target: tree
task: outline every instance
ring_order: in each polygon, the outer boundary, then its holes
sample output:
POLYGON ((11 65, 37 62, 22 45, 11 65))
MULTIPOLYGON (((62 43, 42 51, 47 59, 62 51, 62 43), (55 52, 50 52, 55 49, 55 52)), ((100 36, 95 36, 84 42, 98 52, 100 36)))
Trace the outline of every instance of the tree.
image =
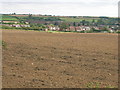
POLYGON ((86 21, 87 20, 83 20, 81 21, 82 25, 85 25, 86 21))
POLYGON ((76 26, 76 23, 74 21, 73 26, 76 26))
POLYGON ((68 28, 69 27, 68 23, 63 22, 62 24, 61 22, 60 29, 60 30, 64 30, 68 28))
POLYGON ((32 18, 32 14, 29 14, 28 17, 31 18, 32 18))
POLYGON ((107 27, 103 27, 102 30, 107 31, 108 31, 108 28, 107 27))
POLYGON ((91 25, 95 25, 95 20, 93 18, 91 25))
POLYGON ((80 26, 80 23, 78 23, 78 26, 80 26))
POLYGON ((16 15, 16 13, 12 13, 12 15, 16 15))
POLYGON ((95 20, 93 18, 92 23, 95 23, 95 20))

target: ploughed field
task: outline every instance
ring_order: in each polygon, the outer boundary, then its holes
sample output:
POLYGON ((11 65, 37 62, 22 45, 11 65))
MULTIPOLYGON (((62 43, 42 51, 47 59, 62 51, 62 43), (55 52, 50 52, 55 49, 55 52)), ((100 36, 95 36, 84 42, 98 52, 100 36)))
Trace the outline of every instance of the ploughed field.
POLYGON ((3 59, 2 61, 3 69, 2 73, 3 77, 3 88, 36 88, 85 88, 90 87, 90 83, 94 83, 91 87, 95 86, 99 84, 100 88, 108 86, 117 87, 118 87, 118 53, 117 55, 118 47, 117 39, 118 35, 116 34, 104 34, 106 33, 100 34, 95 34, 67 33, 53 33, 43 32, 15 30, 4 30, 2 31, 3 39, 4 43, 5 41, 5 45, 3 48, 3 59))

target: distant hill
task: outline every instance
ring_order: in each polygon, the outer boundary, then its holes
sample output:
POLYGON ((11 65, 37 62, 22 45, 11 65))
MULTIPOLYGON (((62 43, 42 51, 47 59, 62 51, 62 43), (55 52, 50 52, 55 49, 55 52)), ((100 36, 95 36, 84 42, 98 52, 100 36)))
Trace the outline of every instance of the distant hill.
POLYGON ((96 17, 92 16, 57 16, 47 15, 43 15, 27 14, 4 14, 3 13, 2 18, 1 20, 6 21, 18 21, 22 22, 23 20, 23 22, 27 21, 33 23, 38 23, 42 24, 40 23, 44 22, 43 24, 51 23, 52 24, 56 24, 57 26, 57 23, 64 22, 71 24, 71 23, 74 24, 76 23, 77 25, 83 23, 89 24, 93 23, 97 25, 99 24, 106 25, 114 25, 118 23, 118 18, 114 17, 110 17, 100 16, 96 17))

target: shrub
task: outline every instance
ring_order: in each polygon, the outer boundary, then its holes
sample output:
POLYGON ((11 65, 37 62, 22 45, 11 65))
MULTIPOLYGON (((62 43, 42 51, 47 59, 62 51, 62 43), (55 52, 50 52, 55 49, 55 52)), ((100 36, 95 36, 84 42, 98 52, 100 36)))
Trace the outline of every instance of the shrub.
POLYGON ((8 47, 7 46, 6 42, 2 41, 1 44, 2 42, 2 47, 4 48, 8 47))

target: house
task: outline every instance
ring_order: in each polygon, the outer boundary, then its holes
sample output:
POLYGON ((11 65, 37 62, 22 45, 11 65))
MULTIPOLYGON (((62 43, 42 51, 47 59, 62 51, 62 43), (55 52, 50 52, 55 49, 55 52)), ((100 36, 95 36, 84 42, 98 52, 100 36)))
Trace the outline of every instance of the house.
POLYGON ((60 29, 57 25, 55 28, 56 31, 59 31, 60 29))
POLYGON ((45 28, 44 31, 48 31, 48 28, 45 28))
POLYGON ((68 31, 87 31, 92 29, 88 26, 75 26, 77 27, 73 26, 71 26, 65 30, 68 31))
POLYGON ((75 31, 82 31, 81 27, 79 26, 77 27, 75 27, 75 31))
POLYGON ((91 30, 91 28, 87 26, 85 26, 85 30, 87 31, 91 30))
POLYGON ((11 25, 13 27, 21 27, 18 23, 17 25, 15 24, 11 25))
POLYGON ((30 27, 30 25, 26 25, 22 24, 24 25, 14 24, 10 26, 15 27, 30 27))
POLYGON ((55 31, 59 31, 61 29, 57 26, 48 26, 50 25, 47 26, 48 30, 55 31))
POLYGON ((22 27, 30 27, 30 25, 19 25, 22 27))
POLYGON ((71 26, 66 30, 71 31, 75 31, 75 27, 73 26, 71 26))
POLYGON ((29 22, 25 22, 25 24, 29 24, 29 22))
POLYGON ((110 28, 108 28, 108 30, 110 33, 114 33, 115 31, 112 27, 110 28))
POLYGON ((91 27, 94 28, 95 30, 99 30, 101 28, 97 27, 93 26, 95 27, 91 27))
POLYGON ((92 29, 88 26, 80 26, 76 29, 79 29, 76 31, 88 31, 92 29))
POLYGON ((52 32, 53 28, 53 27, 48 25, 47 27, 49 31, 50 29, 52 32))

